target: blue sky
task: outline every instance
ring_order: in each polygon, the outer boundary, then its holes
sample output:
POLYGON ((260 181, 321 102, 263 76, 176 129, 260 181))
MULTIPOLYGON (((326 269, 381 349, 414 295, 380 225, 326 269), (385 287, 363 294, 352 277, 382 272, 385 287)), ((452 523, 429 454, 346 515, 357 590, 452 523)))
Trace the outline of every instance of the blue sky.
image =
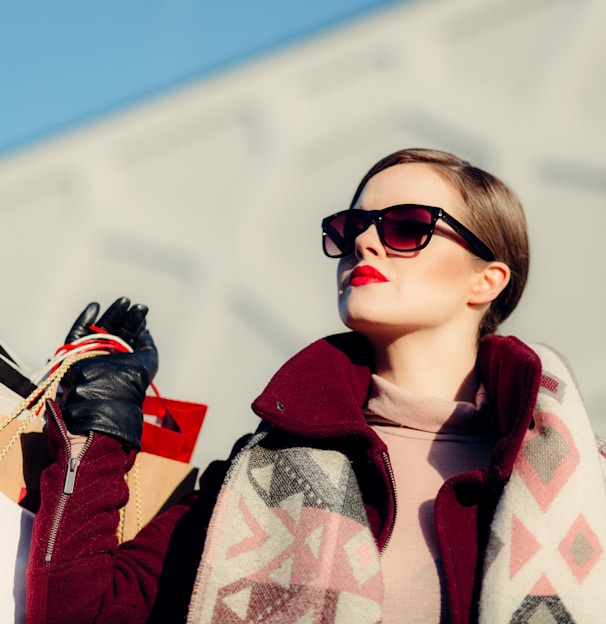
POLYGON ((285 0, 221 0, 213 2, 202 0, 110 0, 95 3, 89 0, 21 1, 0 0, 0 79, 2 86, 0 109, 0 157, 66 130, 135 104, 167 90, 230 68, 251 58, 266 54, 394 4, 401 4, 412 0, 306 0, 298 3, 285 0))

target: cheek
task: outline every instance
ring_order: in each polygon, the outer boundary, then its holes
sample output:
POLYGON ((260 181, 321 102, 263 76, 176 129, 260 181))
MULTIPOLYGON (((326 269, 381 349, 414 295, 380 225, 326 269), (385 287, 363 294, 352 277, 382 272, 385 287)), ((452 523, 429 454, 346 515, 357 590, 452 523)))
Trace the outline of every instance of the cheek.
POLYGON ((426 262, 419 266, 422 279, 435 283, 443 282, 448 283, 468 281, 473 271, 473 265, 467 251, 457 246, 453 248, 449 242, 449 246, 439 250, 442 253, 437 253, 431 256, 429 254, 425 257, 426 262))
POLYGON ((450 253, 445 257, 432 257, 428 255, 419 262, 411 262, 397 272, 397 276, 393 276, 392 285, 392 296, 409 309, 426 306, 430 310, 435 307, 445 305, 447 300, 459 301, 465 299, 470 284, 471 270, 469 263, 450 253))

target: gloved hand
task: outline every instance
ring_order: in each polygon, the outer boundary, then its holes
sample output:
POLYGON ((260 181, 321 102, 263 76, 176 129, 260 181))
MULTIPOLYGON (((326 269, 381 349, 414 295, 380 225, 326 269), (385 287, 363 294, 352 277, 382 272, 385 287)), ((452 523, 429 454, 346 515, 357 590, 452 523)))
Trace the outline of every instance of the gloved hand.
MULTIPOLYGON (((140 450, 143 418, 142 407, 147 387, 157 372, 158 364, 158 354, 150 333, 144 329, 147 307, 136 305, 129 309, 130 301, 124 298, 115 302, 101 318, 97 325, 109 332, 131 342, 134 349, 134 353, 114 353, 82 360, 72 365, 63 381, 63 415, 69 432, 73 434, 86 434, 91 431, 98 431, 119 439, 126 445, 140 450)), ((89 304, 77 319, 68 335, 68 339, 74 340, 87 334, 98 313, 98 304, 89 304)))

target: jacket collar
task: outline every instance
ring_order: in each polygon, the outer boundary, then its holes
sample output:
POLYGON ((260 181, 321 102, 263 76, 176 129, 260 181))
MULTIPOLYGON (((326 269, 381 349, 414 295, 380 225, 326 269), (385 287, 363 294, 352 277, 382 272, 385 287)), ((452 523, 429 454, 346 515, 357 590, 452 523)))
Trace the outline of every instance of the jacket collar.
POLYGON ((334 335, 315 341, 286 362, 272 378, 262 393, 252 404, 253 411, 264 420, 289 432, 300 435, 325 438, 341 436, 367 436, 368 428, 360 408, 365 404, 369 390, 373 361, 371 346, 362 335, 352 332, 334 335))
POLYGON ((481 340, 477 363, 480 378, 486 388, 495 419, 497 443, 495 445, 491 464, 496 477, 508 477, 511 473, 514 462, 526 431, 531 425, 541 379, 542 367, 539 356, 527 345, 515 337, 490 335, 481 340))

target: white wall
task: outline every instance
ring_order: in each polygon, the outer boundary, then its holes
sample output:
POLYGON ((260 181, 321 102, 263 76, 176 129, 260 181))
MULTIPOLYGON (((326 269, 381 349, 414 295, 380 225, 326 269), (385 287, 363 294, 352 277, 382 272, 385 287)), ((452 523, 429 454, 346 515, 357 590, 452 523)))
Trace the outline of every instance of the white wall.
POLYGON ((401 147, 428 146, 450 150, 497 174, 515 189, 527 208, 533 253, 532 272, 524 302, 502 331, 516 333, 528 341, 547 342, 568 356, 574 367, 597 430, 606 433, 605 330, 606 136, 606 3, 588 0, 426 0, 390 10, 297 48, 176 93, 0 162, 0 216, 4 294, 0 315, 0 335, 32 368, 38 368, 59 343, 76 314, 92 298, 106 305, 122 293, 150 305, 150 325, 161 353, 160 389, 169 396, 209 403, 209 412, 194 461, 201 466, 227 453, 235 437, 257 426, 248 406, 285 358, 320 335, 342 330, 335 311, 334 263, 321 255, 319 219, 346 206, 360 177, 378 157, 401 147))

